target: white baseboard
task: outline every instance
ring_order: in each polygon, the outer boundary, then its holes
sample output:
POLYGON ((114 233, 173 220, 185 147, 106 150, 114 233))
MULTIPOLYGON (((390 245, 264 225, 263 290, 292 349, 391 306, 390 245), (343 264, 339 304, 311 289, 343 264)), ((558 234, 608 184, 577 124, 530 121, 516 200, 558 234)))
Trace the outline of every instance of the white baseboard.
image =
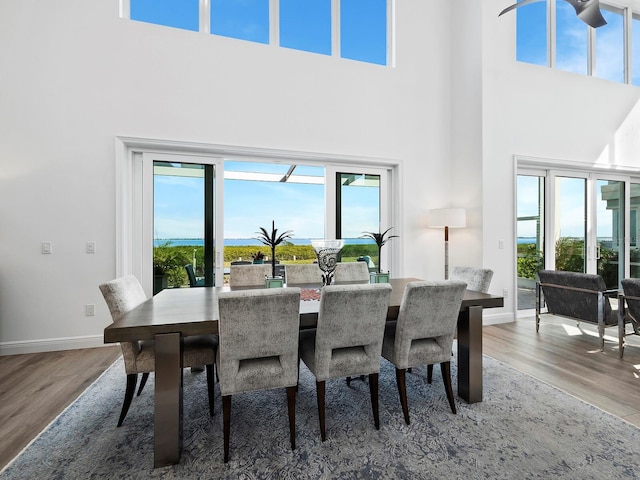
POLYGON ((103 335, 96 335, 94 336, 45 339, 28 341, 8 342, 0 343, 0 356, 32 353, 36 353, 87 348, 101 347, 105 346, 103 335))
POLYGON ((514 314, 511 312, 495 314, 491 314, 489 310, 483 310, 483 326, 490 325, 500 324, 505 323, 510 323, 515 321, 514 314))

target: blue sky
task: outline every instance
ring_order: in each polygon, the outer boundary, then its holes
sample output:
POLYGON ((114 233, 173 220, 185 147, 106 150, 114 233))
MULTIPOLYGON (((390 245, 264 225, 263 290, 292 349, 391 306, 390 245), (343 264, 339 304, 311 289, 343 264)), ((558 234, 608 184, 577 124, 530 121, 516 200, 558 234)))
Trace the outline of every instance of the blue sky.
MULTIPOLYGON (((224 183, 225 212, 224 221, 225 238, 253 238, 261 226, 270 231, 272 219, 279 231, 293 230, 294 239, 313 238, 324 238, 324 210, 325 202, 323 185, 226 179, 224 183)), ((203 238, 204 202, 204 182, 202 178, 156 175, 154 179, 154 238, 203 238)), ((350 187, 343 190, 342 204, 343 238, 357 238, 365 231, 379 231, 379 188, 350 187)), ((225 162, 228 170, 267 173, 276 173, 280 176, 287 172, 289 165, 281 164, 260 164, 240 162, 225 162)), ((324 176, 324 168, 297 166, 293 175, 324 176)))

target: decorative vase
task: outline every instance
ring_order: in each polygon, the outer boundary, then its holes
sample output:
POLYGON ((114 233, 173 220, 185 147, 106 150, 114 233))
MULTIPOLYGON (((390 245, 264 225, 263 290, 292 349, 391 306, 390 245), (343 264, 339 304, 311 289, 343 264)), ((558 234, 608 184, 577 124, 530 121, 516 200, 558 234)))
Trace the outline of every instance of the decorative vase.
POLYGON ((323 285, 330 285, 333 281, 335 269, 337 264, 339 254, 344 245, 344 240, 312 240, 312 246, 316 254, 319 268, 322 272, 323 285))
POLYGON ((388 272, 384 273, 380 272, 371 272, 370 275, 370 283, 389 283, 389 280, 390 276, 388 272))
POLYGON ((265 278, 265 288, 279 288, 284 286, 284 278, 280 276, 275 276, 277 277, 269 277, 265 278))

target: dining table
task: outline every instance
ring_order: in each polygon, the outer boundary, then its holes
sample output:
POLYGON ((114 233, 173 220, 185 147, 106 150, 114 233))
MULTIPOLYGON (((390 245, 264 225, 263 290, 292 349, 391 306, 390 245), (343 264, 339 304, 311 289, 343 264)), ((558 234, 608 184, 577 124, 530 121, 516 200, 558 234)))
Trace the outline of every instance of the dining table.
MULTIPOLYGON (((218 333, 218 309, 216 296, 219 292, 232 290, 230 286, 218 287, 173 288, 163 290, 127 313, 104 329, 104 343, 111 343, 155 340, 154 445, 154 466, 159 467, 178 463, 182 446, 182 339, 187 336, 218 333)), ((457 326, 458 395, 468 403, 482 402, 482 313, 484 308, 502 307, 504 303, 503 297, 466 289, 461 305, 457 326)), ((300 329, 315 327, 318 318, 320 285, 290 285, 301 288, 300 317, 300 329)), ((387 322, 397 319, 406 284, 420 279, 414 278, 393 278, 388 281, 393 287, 387 314, 387 322)))

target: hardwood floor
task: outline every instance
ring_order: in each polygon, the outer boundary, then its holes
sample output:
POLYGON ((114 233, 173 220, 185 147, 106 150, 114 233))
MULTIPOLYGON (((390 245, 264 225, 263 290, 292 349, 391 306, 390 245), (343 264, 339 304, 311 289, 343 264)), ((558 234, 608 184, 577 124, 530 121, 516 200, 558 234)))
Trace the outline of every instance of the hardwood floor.
POLYGON ((640 427, 640 336, 628 335, 623 359, 619 358, 617 326, 606 328, 604 353, 599 350, 599 340, 596 326, 582 322, 578 328, 573 320, 543 314, 539 334, 535 333, 535 321, 534 317, 521 319, 511 323, 483 327, 483 349, 484 353, 536 378, 555 386, 635 425, 640 427))
POLYGON ((63 410, 71 403, 111 364, 122 354, 121 347, 117 346, 20 355, 0 356, 0 470, 34 438, 63 410))
MULTIPOLYGON (((630 335, 623 360, 619 358, 617 344, 617 327, 607 329, 607 339, 604 352, 600 352, 596 327, 583 323, 578 329, 573 321, 544 315, 539 334, 535 332, 534 318, 520 319, 513 323, 487 326, 483 329, 484 353, 534 377, 553 385, 604 410, 640 427, 640 337, 630 335)), ((0 470, 34 438, 122 353, 118 346, 100 348, 0 357, 0 461, 0 470)))

